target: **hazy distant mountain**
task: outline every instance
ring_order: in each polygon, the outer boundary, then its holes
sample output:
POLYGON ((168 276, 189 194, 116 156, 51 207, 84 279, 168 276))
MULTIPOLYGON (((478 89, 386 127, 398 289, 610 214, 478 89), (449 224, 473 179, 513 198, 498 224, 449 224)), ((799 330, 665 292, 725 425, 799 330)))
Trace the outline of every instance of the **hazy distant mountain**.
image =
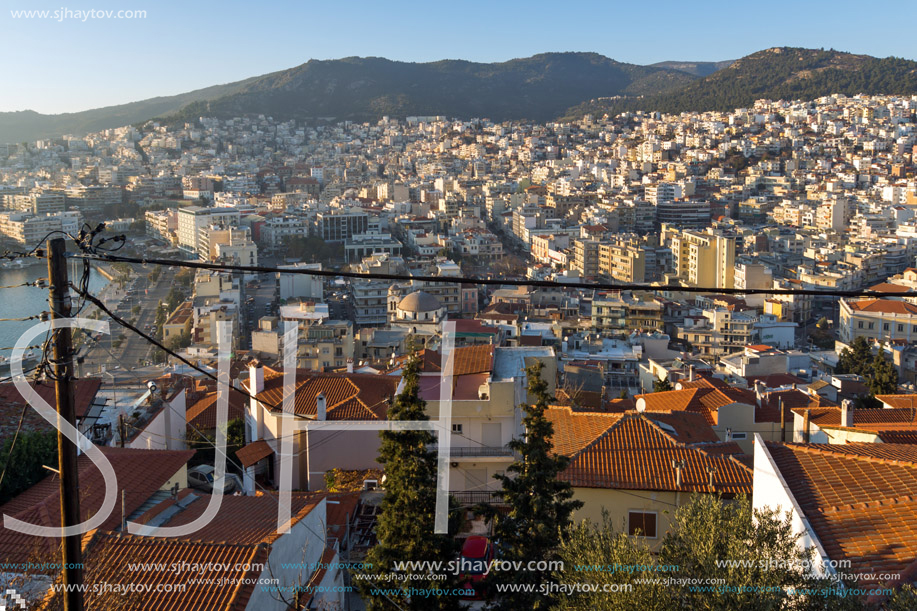
POLYGON ((238 90, 254 79, 248 79, 225 85, 219 85, 172 96, 158 97, 136 102, 72 113, 54 114, 42 114, 32 111, 0 112, 0 143, 28 141, 67 134, 83 134, 100 130, 128 125, 147 120, 154 117, 172 113, 197 100, 218 98, 238 90))
POLYGON ((551 120, 559 116, 573 117, 636 110, 679 112, 691 110, 727 110, 751 105, 757 98, 810 100, 830 93, 917 94, 917 62, 895 58, 883 59, 834 51, 776 47, 730 62, 663 62, 650 67, 621 63, 595 53, 549 53, 492 64, 447 60, 428 63, 397 62, 381 58, 348 58, 324 61, 314 60, 287 70, 182 94, 76 113, 47 116, 32 112, 0 113, 0 142, 17 142, 70 133, 78 134, 160 118, 167 121, 191 120, 201 116, 230 117, 263 113, 279 120, 375 120, 382 116, 435 115, 468 118, 551 120))
POLYGON ((324 61, 313 60, 294 68, 189 93, 81 112, 57 115, 42 115, 34 112, 0 113, 0 142, 21 141, 68 133, 80 133, 129 124, 166 115, 179 119, 203 115, 227 117, 249 114, 266 114, 278 119, 305 119, 322 118, 368 120, 383 116, 444 115, 459 117, 486 117, 496 120, 517 119, 550 120, 570 107, 591 98, 621 95, 651 95, 684 86, 696 78, 683 71, 621 63, 595 53, 546 53, 531 57, 490 64, 451 60, 423 63, 398 62, 380 58, 348 58, 324 61))
POLYGON ((566 116, 574 117, 589 113, 600 115, 605 113, 616 114, 624 111, 643 110, 675 113, 687 111, 724 110, 750 106, 758 99, 794 99, 809 100, 836 93, 849 95, 864 94, 917 94, 917 62, 898 58, 878 58, 835 51, 783 47, 761 51, 737 60, 727 67, 674 91, 638 99, 592 100, 571 109, 566 116))
POLYGON ((705 77, 732 64, 736 60, 724 60, 726 61, 709 62, 666 61, 651 64, 652 67, 657 67, 678 70, 700 77, 705 77))

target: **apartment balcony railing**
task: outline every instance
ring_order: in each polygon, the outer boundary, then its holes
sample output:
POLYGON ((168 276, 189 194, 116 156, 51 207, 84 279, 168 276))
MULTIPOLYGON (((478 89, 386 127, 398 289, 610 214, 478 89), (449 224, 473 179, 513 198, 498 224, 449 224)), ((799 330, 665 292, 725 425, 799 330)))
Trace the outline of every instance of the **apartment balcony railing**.
MULTIPOLYGON (((513 452, 510 448, 504 447, 491 447, 485 446, 463 447, 450 446, 450 458, 457 458, 495 457, 513 457, 513 452)), ((435 444, 433 447, 436 448, 435 444)))
POLYGON ((462 505, 469 506, 481 503, 485 503, 500 504, 502 501, 496 492, 486 491, 453 491, 449 493, 462 505))

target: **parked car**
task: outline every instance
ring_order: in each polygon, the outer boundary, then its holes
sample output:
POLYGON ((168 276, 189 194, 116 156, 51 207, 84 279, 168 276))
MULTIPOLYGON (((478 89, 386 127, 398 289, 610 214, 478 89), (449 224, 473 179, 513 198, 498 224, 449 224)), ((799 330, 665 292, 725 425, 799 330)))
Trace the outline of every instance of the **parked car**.
MULTIPOLYGON (((188 480, 189 486, 206 492, 212 493, 214 489, 214 466, 210 465, 199 465, 188 470, 188 480)), ((223 494, 229 494, 241 488, 238 477, 232 474, 227 473, 224 479, 223 494)))
POLYGON ((475 596, 463 596, 462 600, 479 600, 484 598, 483 581, 494 557, 494 547, 489 538, 481 536, 470 536, 464 542, 459 560, 460 564, 461 588, 474 590, 475 596))

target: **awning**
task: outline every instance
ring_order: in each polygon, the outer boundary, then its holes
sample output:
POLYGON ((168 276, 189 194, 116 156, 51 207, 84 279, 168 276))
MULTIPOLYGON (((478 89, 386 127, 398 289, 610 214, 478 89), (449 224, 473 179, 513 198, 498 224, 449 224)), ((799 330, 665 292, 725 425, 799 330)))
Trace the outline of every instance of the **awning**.
POLYGON ((266 441, 260 440, 246 445, 235 453, 244 468, 248 468, 263 459, 275 453, 266 441))

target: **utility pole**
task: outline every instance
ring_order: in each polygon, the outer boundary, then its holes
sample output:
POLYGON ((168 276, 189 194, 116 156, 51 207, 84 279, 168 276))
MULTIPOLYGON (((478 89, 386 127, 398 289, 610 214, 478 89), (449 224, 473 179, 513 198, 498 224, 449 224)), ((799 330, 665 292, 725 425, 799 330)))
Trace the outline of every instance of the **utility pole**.
MULTIPOLYGON (((59 418, 75 427, 75 409, 72 383, 74 358, 69 327, 62 327, 54 333, 52 366, 55 379, 55 391, 59 418)), ((79 525, 79 495, 76 445, 71 443, 59 429, 57 435, 59 460, 61 527, 79 525)), ((49 300, 51 311, 51 320, 68 319, 70 315, 69 288, 66 256, 66 244, 64 238, 56 238, 48 241, 49 300)), ((81 536, 75 535, 62 538, 62 574, 64 611, 83 611, 83 594, 78 589, 83 579, 82 571, 81 536)))

